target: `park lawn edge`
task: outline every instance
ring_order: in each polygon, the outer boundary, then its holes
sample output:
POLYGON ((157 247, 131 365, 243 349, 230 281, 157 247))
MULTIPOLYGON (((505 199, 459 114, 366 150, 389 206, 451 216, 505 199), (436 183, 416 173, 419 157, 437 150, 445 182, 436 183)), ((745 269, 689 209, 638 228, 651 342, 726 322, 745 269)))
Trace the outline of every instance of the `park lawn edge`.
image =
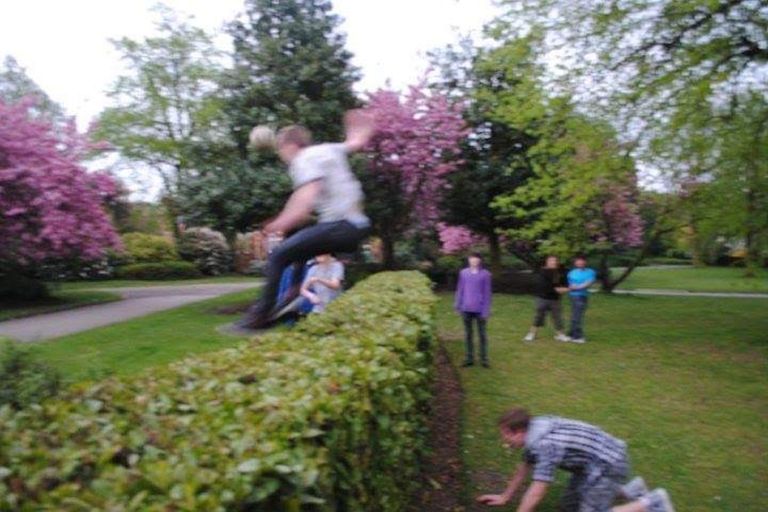
POLYGON ((56 299, 68 299, 67 302, 56 304, 44 304, 36 306, 32 303, 28 308, 24 308, 18 311, 9 310, 5 311, 0 310, 0 322, 32 317, 47 314, 54 313, 114 302, 122 300, 122 297, 117 293, 108 291, 94 290, 77 290, 54 292, 51 298, 56 299), (76 299, 73 301, 68 301, 72 299, 76 299))

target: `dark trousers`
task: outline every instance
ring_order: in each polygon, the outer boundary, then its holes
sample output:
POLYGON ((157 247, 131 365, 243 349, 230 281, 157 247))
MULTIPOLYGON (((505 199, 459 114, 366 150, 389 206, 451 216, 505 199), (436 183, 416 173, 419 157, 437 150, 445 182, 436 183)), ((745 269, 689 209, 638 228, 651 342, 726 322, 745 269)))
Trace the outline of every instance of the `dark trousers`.
POLYGON ((588 296, 570 296, 571 308, 571 317, 570 330, 568 334, 570 337, 575 339, 584 338, 584 334, 583 327, 584 317, 588 304, 588 296))
POLYGON ((535 308, 534 327, 540 327, 544 326, 544 322, 547 311, 550 311, 555 328, 558 332, 563 330, 563 324, 560 303, 560 299, 546 299, 539 297, 536 298, 535 308))
POLYGON ((474 362, 473 322, 477 322, 480 346, 480 357, 483 362, 488 362, 486 324, 486 319, 482 318, 480 313, 464 312, 462 314, 464 324, 465 332, 466 362, 474 362))
MULTIPOLYGON (((269 256, 265 272, 266 281, 260 299, 251 306, 238 324, 244 327, 257 327, 266 322, 275 309, 281 276, 285 268, 296 263, 300 269, 310 259, 318 255, 336 252, 352 252, 356 250, 359 242, 367 236, 369 231, 368 227, 360 228, 347 221, 319 223, 300 230, 281 243, 269 256)), ((295 272, 294 276, 300 276, 301 272, 295 272)), ((294 285, 300 284, 294 281, 294 285)))

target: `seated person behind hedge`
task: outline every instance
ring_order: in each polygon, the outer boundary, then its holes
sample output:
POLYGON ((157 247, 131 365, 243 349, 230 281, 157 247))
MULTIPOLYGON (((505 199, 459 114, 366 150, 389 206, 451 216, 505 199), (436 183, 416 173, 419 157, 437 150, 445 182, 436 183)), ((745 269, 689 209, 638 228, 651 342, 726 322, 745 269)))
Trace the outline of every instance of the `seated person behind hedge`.
POLYGON ((473 322, 477 323, 480 345, 480 356, 483 367, 489 368, 487 343, 486 325, 490 312, 492 297, 491 273, 482 267, 482 256, 478 253, 474 253, 468 257, 468 267, 460 271, 455 297, 455 310, 461 314, 464 321, 466 353, 464 367, 474 366, 474 359, 473 322))
POLYGON ((533 481, 524 494, 518 507, 517 512, 533 511, 543 498, 554 479, 556 469, 560 468, 572 473, 571 480, 561 500, 561 510, 584 512, 675 512, 666 491, 660 488, 649 492, 642 478, 638 477, 625 484, 629 471, 626 443, 606 433, 597 427, 583 422, 552 416, 531 417, 524 408, 514 408, 505 413, 498 422, 501 437, 505 445, 523 449, 523 461, 516 470, 503 493, 478 496, 477 501, 490 506, 501 506, 508 503, 531 472, 533 481), (626 504, 614 507, 614 502, 619 496, 632 501, 626 504))
POLYGON ((536 286, 535 315, 533 324, 523 341, 531 342, 535 340, 538 329, 544 326, 545 315, 549 310, 556 332, 555 339, 559 341, 570 341, 563 331, 563 322, 560 295, 568 291, 567 275, 560 267, 558 258, 554 256, 547 256, 544 267, 538 269, 536 286))
POLYGON ((324 311, 328 304, 340 295, 344 276, 344 265, 330 254, 323 254, 315 257, 315 264, 309 268, 301 288, 301 295, 307 299, 313 304, 312 313, 318 313, 324 311))

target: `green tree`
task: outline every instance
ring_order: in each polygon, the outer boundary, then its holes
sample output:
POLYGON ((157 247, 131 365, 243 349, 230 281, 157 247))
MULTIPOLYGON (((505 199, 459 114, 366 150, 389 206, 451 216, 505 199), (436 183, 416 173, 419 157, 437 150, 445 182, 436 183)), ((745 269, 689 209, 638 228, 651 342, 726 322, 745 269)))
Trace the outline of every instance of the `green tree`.
POLYGON ((209 226, 223 233, 231 243, 235 240, 236 234, 249 231, 258 223, 262 222, 278 213, 290 192, 291 188, 290 180, 283 166, 272 156, 255 153, 248 156, 247 160, 240 159, 233 149, 227 154, 209 161, 194 178, 188 180, 180 187, 176 205, 183 218, 183 222, 190 226, 209 226))
POLYGON ((530 58, 520 59, 517 50, 528 45, 527 41, 520 41, 513 52, 509 47, 487 51, 474 46, 471 41, 464 39, 458 47, 450 46, 432 56, 433 64, 441 71, 433 86, 467 105, 463 112, 466 123, 471 127, 471 134, 462 145, 461 166, 448 177, 449 186, 443 201, 444 218, 449 224, 465 226, 486 239, 489 247, 491 268, 496 272, 501 271, 501 251, 500 230, 516 227, 516 218, 503 218, 492 204, 497 195, 510 194, 533 174, 526 153, 536 142, 535 134, 492 118, 492 114, 499 106, 500 92, 519 88, 521 94, 530 94, 531 88, 523 84, 523 77, 532 75, 535 65, 530 58))
POLYGON ((587 0, 506 0, 511 11, 500 20, 499 30, 515 34, 534 26, 545 34, 543 52, 558 56, 563 82, 579 84, 580 99, 627 126, 625 135, 638 141, 635 155, 664 174, 666 184, 671 190, 689 188, 692 181, 707 182, 686 200, 692 220, 699 223, 693 228, 703 236, 717 224, 722 231, 740 231, 751 267, 759 258, 760 246, 766 235, 761 213, 761 169, 755 162, 764 137, 764 124, 765 74, 768 70, 768 12, 762 0, 620 0, 612 2, 594 2, 587 0), (734 210, 732 201, 719 200, 727 193, 742 205, 734 210), (749 212, 740 217, 734 211, 749 212))
POLYGON ((311 130, 318 141, 338 140, 341 136, 342 116, 347 109, 357 106, 358 102, 351 87, 359 77, 359 72, 351 63, 352 54, 345 49, 345 36, 338 31, 339 18, 331 12, 332 6, 330 0, 246 0, 246 19, 233 22, 228 30, 234 41, 234 69, 229 73, 225 82, 227 111, 231 135, 242 159, 248 159, 248 134, 251 127, 260 124, 302 124, 311 130))
POLYGON ((231 242, 237 232, 249 231, 253 225, 275 215, 290 192, 290 182, 284 168, 274 155, 251 151, 248 146, 248 133, 257 124, 284 125, 296 123, 309 127, 317 140, 339 140, 343 111, 358 104, 351 88, 359 73, 350 64, 351 54, 344 49, 344 38, 337 30, 339 20, 331 11, 330 2, 315 0, 251 0, 246 3, 246 17, 231 24, 228 30, 234 41, 233 60, 235 65, 223 75, 220 85, 221 112, 225 120, 225 141, 219 144, 197 145, 191 153, 198 164, 197 172, 180 186, 176 199, 178 208, 186 224, 211 226, 225 234, 231 242))
POLYGON ((217 89, 222 67, 219 54, 216 50, 209 35, 179 18, 170 10, 160 7, 159 36, 146 38, 141 41, 124 38, 113 42, 130 71, 116 80, 109 94, 114 104, 101 114, 96 135, 110 142, 124 158, 153 170, 161 177, 165 195, 175 196, 181 184, 197 172, 194 149, 220 141, 225 132, 221 117, 221 102, 217 89))
POLYGON ((687 115, 679 137, 675 139, 678 145, 672 150, 698 156, 690 167, 692 178, 691 187, 696 199, 692 204, 690 214, 696 237, 703 240, 711 240, 720 237, 743 242, 747 275, 754 276, 754 269, 764 261, 768 247, 768 101, 764 95, 755 91, 732 97, 729 104, 698 109, 687 115))

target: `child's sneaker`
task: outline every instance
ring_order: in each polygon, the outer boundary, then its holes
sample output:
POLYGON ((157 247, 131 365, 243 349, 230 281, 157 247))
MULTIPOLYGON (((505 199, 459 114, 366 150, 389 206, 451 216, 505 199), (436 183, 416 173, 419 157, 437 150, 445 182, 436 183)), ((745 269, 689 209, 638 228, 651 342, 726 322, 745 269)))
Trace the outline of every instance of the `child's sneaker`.
POLYGON ((658 488, 642 497, 641 500, 645 506, 648 512, 674 512, 674 508, 668 494, 664 488, 658 488))
POLYGON ((643 478, 638 476, 633 479, 621 487, 621 492, 627 499, 632 500, 636 500, 640 498, 649 492, 649 490, 643 478))
POLYGON ((523 341, 527 342, 531 342, 535 341, 535 336, 534 334, 529 332, 524 338, 523 341))
POLYGON ((555 336, 555 340, 558 341, 565 342, 569 342, 573 340, 568 336, 563 334, 558 334, 555 336))
POLYGON ((586 343, 586 339, 584 338, 573 338, 569 340, 573 343, 582 344, 586 343))

